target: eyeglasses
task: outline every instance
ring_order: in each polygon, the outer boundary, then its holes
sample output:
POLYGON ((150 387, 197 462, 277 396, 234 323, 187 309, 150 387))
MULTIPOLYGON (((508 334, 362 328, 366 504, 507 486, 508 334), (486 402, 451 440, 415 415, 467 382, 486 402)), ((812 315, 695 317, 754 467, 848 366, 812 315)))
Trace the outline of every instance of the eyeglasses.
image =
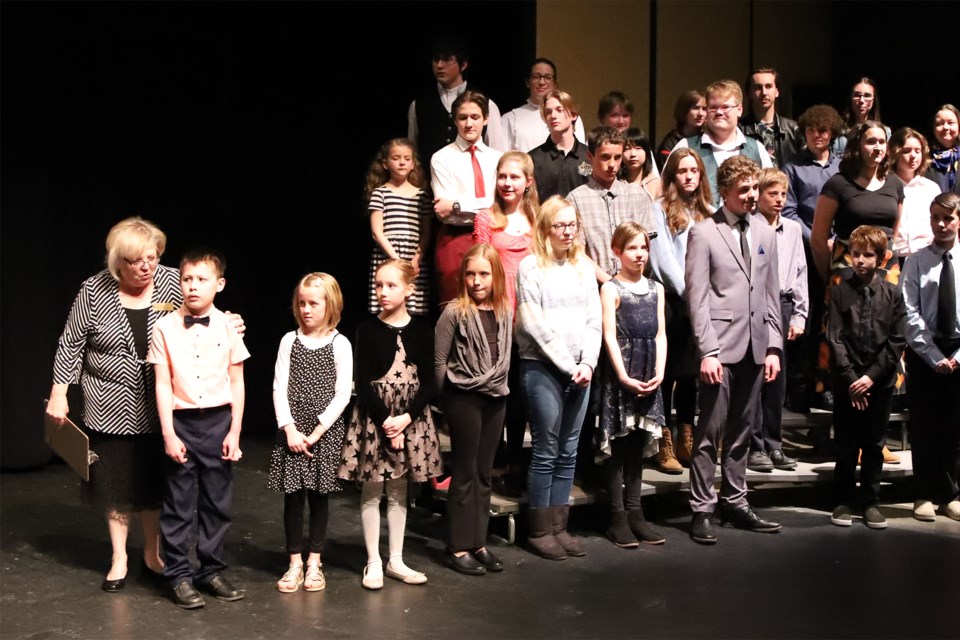
POLYGON ((568 230, 572 231, 576 231, 578 228, 578 222, 576 221, 566 223, 560 223, 552 224, 551 227, 553 231, 559 233, 564 232, 568 230))
POLYGON ((530 80, 535 82, 540 81, 553 82, 555 77, 551 74, 537 74, 535 73, 530 75, 530 80))
POLYGON ((136 260, 131 260, 124 257, 124 261, 130 266, 136 269, 141 269, 145 266, 154 267, 159 261, 159 256, 154 256, 147 258, 140 258, 136 260))
POLYGON ((852 95, 852 99, 857 100, 861 99, 865 101, 869 101, 874 99, 874 94, 868 93, 854 92, 852 95))
POLYGON ((710 106, 706 108, 709 113, 726 113, 736 108, 741 105, 734 104, 732 105, 710 106))

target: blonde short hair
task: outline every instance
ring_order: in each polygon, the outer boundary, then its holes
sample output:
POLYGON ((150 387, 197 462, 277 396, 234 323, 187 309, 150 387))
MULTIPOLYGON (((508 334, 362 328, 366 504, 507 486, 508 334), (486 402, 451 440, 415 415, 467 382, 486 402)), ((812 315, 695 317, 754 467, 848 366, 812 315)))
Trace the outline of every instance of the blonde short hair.
POLYGON ((126 259, 133 260, 139 257, 151 246, 156 249, 158 259, 164 252, 166 245, 166 236, 156 225, 138 216, 134 216, 123 220, 112 227, 108 234, 106 241, 106 265, 112 276, 119 281, 121 262, 126 259))
MULTIPOLYGON (((535 221, 532 251, 537 257, 538 264, 542 267, 549 267, 556 258, 550 240, 553 221, 556 215, 562 210, 569 207, 574 209, 579 230, 582 225, 582 220, 579 212, 570 201, 558 195, 553 195, 542 204, 535 221)), ((575 264, 583 251, 583 248, 579 241, 575 238, 566 258, 571 264, 575 264)))
POLYGON ((317 288, 321 290, 325 303, 325 315, 323 319, 323 328, 328 330, 336 327, 339 323, 344 305, 342 292, 338 283, 334 277, 326 273, 320 272, 314 272, 304 276, 298 283, 293 292, 292 307, 293 314, 301 330, 305 329, 299 305, 299 292, 301 288, 317 288))

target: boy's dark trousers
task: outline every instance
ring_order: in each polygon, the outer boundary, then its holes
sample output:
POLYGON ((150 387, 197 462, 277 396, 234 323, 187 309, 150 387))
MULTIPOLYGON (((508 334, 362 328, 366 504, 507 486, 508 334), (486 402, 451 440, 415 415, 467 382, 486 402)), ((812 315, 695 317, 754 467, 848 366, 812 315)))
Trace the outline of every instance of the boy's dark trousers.
POLYGON ((228 567, 222 560, 224 539, 231 522, 232 480, 231 462, 222 460, 222 444, 230 429, 232 419, 231 404, 215 408, 175 410, 173 414, 174 430, 187 450, 185 463, 179 464, 166 457, 164 494, 160 518, 160 526, 165 564, 163 575, 173 586, 189 580, 203 586, 228 567), (193 536, 195 511, 197 515, 196 553, 201 567, 194 575, 189 564, 188 552, 193 536))
MULTIPOLYGON (((949 374, 938 374, 911 350, 907 348, 905 356, 908 380, 907 392, 913 448, 914 479, 917 485, 917 497, 942 505, 960 498, 958 483, 960 476, 960 371, 949 374)), ((945 341, 937 339, 937 343, 945 353, 954 353, 960 346, 960 341, 945 341)))
POLYGON ((787 337, 791 319, 794 311, 794 304, 793 295, 780 293, 781 313, 783 339, 780 360, 780 372, 773 381, 764 383, 762 390, 761 404, 762 410, 762 420, 756 423, 753 430, 750 451, 768 453, 782 449, 782 418, 788 378, 787 365, 787 337))
POLYGON ((882 449, 885 443, 885 436, 890 416, 893 387, 882 388, 872 387, 869 391, 867 410, 863 411, 855 409, 851 404, 847 384, 844 380, 833 379, 835 397, 834 412, 834 426, 837 457, 835 468, 835 484, 839 503, 850 505, 855 496, 856 480, 855 474, 859 452, 862 450, 860 478, 860 490, 863 506, 874 505, 879 502, 880 480, 883 462, 882 449))

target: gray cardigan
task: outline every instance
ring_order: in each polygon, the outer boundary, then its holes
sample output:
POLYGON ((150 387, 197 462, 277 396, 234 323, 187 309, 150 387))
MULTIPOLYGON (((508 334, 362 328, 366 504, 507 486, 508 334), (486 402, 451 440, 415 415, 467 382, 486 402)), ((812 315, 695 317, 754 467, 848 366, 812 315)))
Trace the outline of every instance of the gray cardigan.
POLYGON ((498 320, 498 359, 496 363, 492 362, 491 353, 482 326, 479 312, 474 306, 462 316, 461 311, 455 304, 449 304, 444 309, 436 325, 435 334, 435 377, 437 393, 442 392, 445 381, 464 391, 473 391, 487 396, 500 397, 508 394, 507 375, 509 367, 512 336, 512 321, 509 314, 505 314, 498 320))

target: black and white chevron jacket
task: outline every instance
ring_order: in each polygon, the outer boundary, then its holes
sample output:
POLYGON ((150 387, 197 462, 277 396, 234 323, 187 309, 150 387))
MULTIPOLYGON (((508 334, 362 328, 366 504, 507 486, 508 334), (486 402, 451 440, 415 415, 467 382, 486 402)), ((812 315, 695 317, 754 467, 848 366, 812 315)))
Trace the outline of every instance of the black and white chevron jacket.
MULTIPOLYGON (((120 303, 118 282, 105 270, 85 280, 74 302, 58 344, 54 365, 53 384, 81 384, 84 398, 82 416, 87 427, 98 432, 120 435, 129 435, 160 431, 155 396, 155 380, 152 366, 137 356, 132 331, 120 303)), ((155 274, 151 305, 148 315, 148 341, 157 319, 181 306, 183 300, 179 284, 179 270, 159 265, 155 274)))

